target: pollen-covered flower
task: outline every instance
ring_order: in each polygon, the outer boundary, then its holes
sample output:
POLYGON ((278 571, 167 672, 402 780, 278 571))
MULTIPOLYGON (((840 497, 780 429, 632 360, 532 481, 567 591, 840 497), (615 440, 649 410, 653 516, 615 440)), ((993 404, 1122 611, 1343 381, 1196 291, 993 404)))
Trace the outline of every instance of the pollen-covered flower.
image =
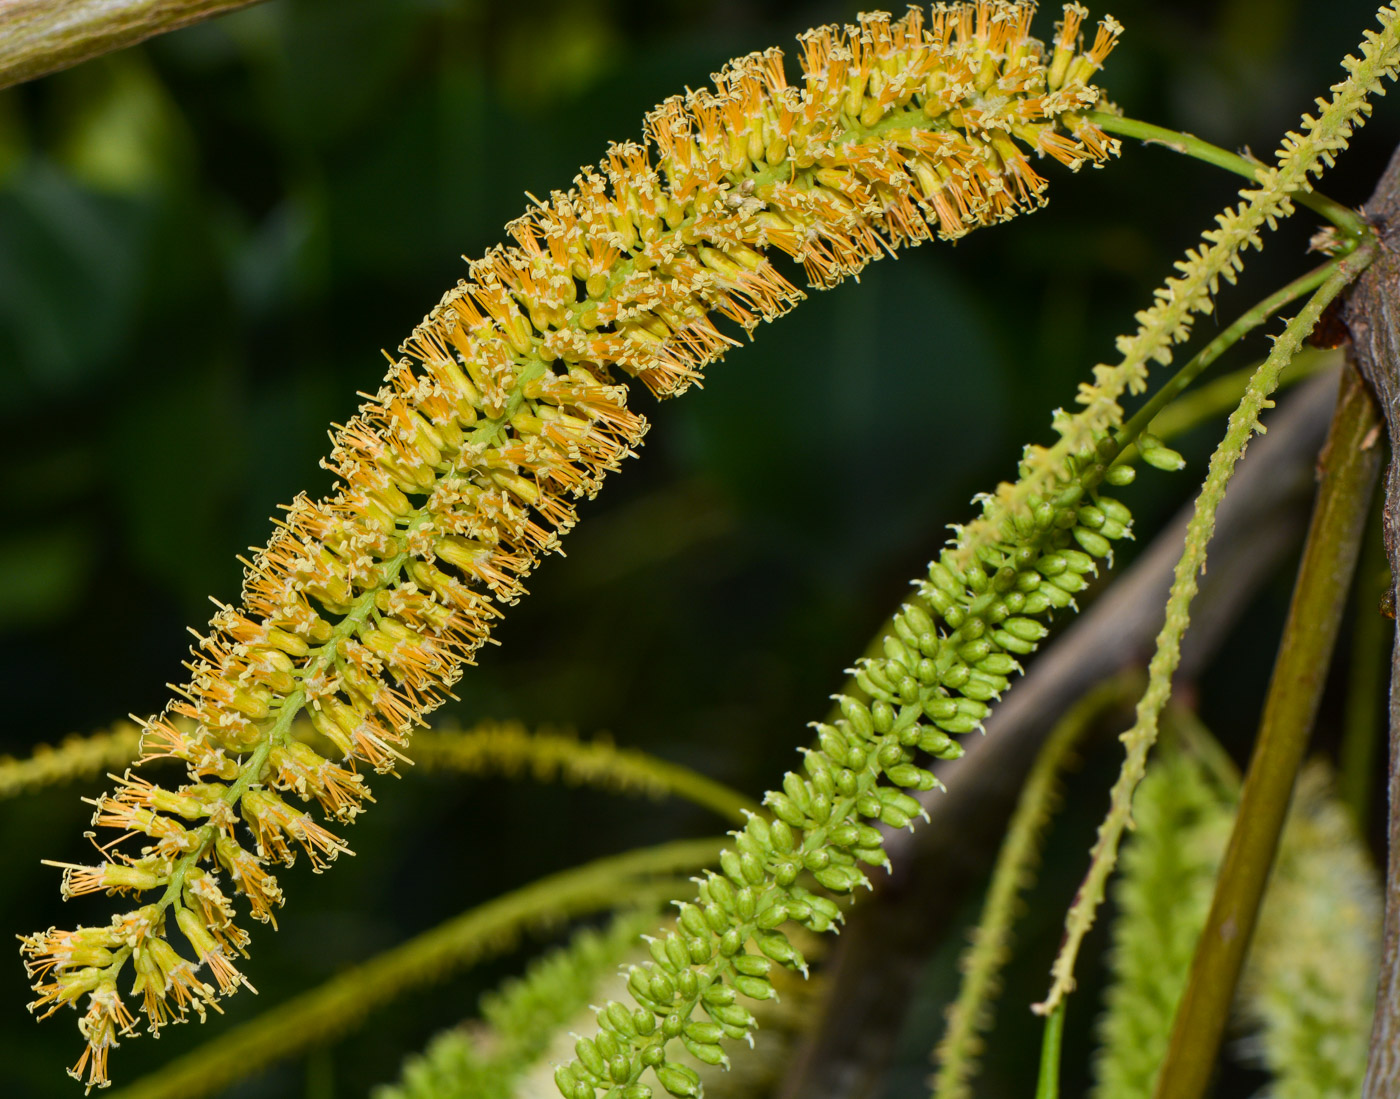
POLYGON ((895 248, 936 237, 950 239, 1041 205, 1046 182, 1031 162, 1047 156, 1073 168, 1107 159, 1117 145, 1081 115, 1100 98, 1091 81, 1122 29, 1109 18, 1082 49, 1083 7, 1070 3, 1049 48, 1030 36, 1031 0, 980 0, 813 30, 800 37, 800 69, 791 80, 778 49, 739 58, 714 77, 714 86, 669 99, 646 116, 646 145, 627 141, 507 227, 513 243, 490 250, 409 336, 380 391, 337 434, 327 463, 340 486, 322 501, 299 496, 246 571, 240 606, 220 606, 167 713, 144 723, 143 760, 174 756, 187 763, 188 784, 170 793, 128 774, 97 805, 96 825, 117 829, 135 853, 106 844, 102 866, 65 870, 65 893, 156 893, 159 899, 101 931, 51 933, 24 941, 43 1007, 90 997, 88 1082, 102 1085, 113 1034, 129 1030, 110 990, 129 962, 152 1030, 245 983, 228 958, 247 944, 219 878, 245 897, 254 918, 272 923, 283 894, 269 867, 304 849, 317 870, 346 850, 345 842, 283 798, 294 796, 347 823, 370 801, 362 769, 391 773, 405 760, 411 728, 443 699, 538 561, 576 521, 575 507, 640 443, 647 423, 628 406, 617 370, 663 396, 682 392, 746 332, 804 297, 773 253, 802 266, 813 287, 829 287, 895 248), (292 721, 303 711, 333 750, 331 759, 291 737, 292 721), (197 958, 184 961, 163 936, 168 909, 197 958), (123 945, 68 949, 63 933, 123 945), (207 965, 213 985, 194 975, 207 965))

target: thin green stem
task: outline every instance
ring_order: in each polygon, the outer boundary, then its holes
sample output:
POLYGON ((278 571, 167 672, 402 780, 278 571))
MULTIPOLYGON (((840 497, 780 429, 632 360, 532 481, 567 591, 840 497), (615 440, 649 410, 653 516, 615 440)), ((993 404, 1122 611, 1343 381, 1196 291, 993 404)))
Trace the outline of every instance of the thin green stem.
MULTIPOLYGON (((1226 414, 1238 405, 1246 390, 1250 379, 1259 365, 1260 360, 1214 379, 1180 396, 1161 411, 1149 424, 1152 434, 1165 441, 1180 435, 1203 423, 1226 414)), ((1326 370, 1338 368, 1344 359, 1341 350, 1304 347, 1280 374, 1279 391, 1290 387, 1326 370)), ((1131 461, 1134 448, 1130 446, 1123 461, 1131 461)))
POLYGON ((1146 430, 1155 417, 1228 349, 1287 305, 1314 291, 1332 275, 1341 260, 1333 259, 1294 280, 1259 302, 1240 316, 1175 373, 1113 436, 1121 460, 1127 448, 1146 430))
POLYGON ((1382 597, 1390 583, 1381 530, 1381 508, 1378 503, 1373 508, 1362 549, 1354 598, 1351 658, 1348 665, 1343 735, 1339 758, 1338 793, 1351 810, 1360 833, 1366 834, 1375 787, 1376 759, 1383 729, 1382 698, 1390 651, 1389 636, 1391 631, 1381 610, 1382 597))
POLYGON ((1090 867, 1068 914, 1064 942, 1052 968, 1053 984, 1045 1000, 1034 1008, 1042 1014, 1050 1013, 1073 988, 1076 956, 1103 899, 1106 882, 1116 862, 1118 845, 1130 819, 1132 796, 1144 774, 1148 753, 1156 740, 1160 715, 1171 693, 1172 679, 1180 660, 1181 640, 1190 622, 1190 612, 1215 526, 1215 515, 1247 443, 1260 428, 1259 417, 1277 386, 1280 374, 1331 301, 1362 272, 1375 256, 1375 247, 1368 241, 1352 254, 1343 258, 1298 314, 1289 321, 1264 363, 1260 366, 1213 456, 1187 529, 1183 552, 1176 565, 1163 622, 1149 666, 1149 684, 1138 705, 1135 725, 1122 736, 1126 751, 1123 766, 1110 794, 1111 803, 1092 849, 1090 867))
POLYGON ((1321 462, 1323 472, 1303 558, 1231 837, 1222 863, 1209 916, 1197 946, 1189 981, 1176 1015, 1170 1044, 1155 1091, 1155 1099, 1200 1099, 1208 1085, 1300 765, 1315 718, 1355 566, 1380 463, 1381 448, 1362 444, 1381 422, 1375 403, 1355 370, 1347 370, 1321 462))
MULTIPOLYGON (((1175 151, 1221 168, 1254 181, 1262 164, 1212 144, 1194 135, 1108 112, 1089 111, 1083 117, 1106 132, 1125 137, 1136 138, 1146 143, 1163 145, 1175 151)), ((1301 205, 1308 207, 1329 221, 1354 242, 1370 232, 1364 221, 1357 212, 1314 190, 1294 192, 1292 197, 1301 205)))
POLYGON ((1037 1085, 1036 1099, 1060 1099, 1059 1074, 1065 1010, 1065 1005, 1062 1001, 1046 1020, 1045 1025, 1037 1085))
POLYGON ((979 1032, 990 1029, 999 974, 1010 955, 1012 934, 1020 894, 1031 886, 1046 829, 1058 801, 1059 778, 1072 761, 1080 741, 1107 709, 1128 704, 1141 688, 1141 676, 1136 670, 1110 679, 1091 689, 1066 712, 1048 736, 1024 785, 994 868, 981 916, 961 965, 964 976, 957 999, 947 1012, 948 1027, 935 1053, 938 1068, 933 1085, 934 1099, 963 1099, 971 1094, 970 1083, 975 1074, 980 1043, 979 1032))

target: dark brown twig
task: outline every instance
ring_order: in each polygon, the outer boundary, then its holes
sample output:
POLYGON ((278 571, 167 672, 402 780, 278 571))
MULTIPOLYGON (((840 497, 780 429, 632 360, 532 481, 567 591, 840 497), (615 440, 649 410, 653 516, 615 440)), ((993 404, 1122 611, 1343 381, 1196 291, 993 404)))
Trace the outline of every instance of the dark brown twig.
MULTIPOLYGON (((1387 424, 1392 456, 1387 474, 1382 512, 1385 541, 1393 578, 1400 575, 1400 542, 1397 538, 1397 523, 1400 519, 1400 469, 1395 458, 1400 451, 1400 254, 1400 152, 1398 148, 1364 211, 1382 241, 1379 256, 1355 286, 1345 313, 1359 368, 1374 391, 1387 424)), ((1386 903, 1381 962, 1364 1099, 1391 1099, 1400 1094, 1400 693, 1400 636, 1398 632, 1392 656, 1389 722, 1390 742, 1388 789, 1389 812, 1386 903)))
POLYGON ((176 29, 247 6, 259 0, 0 0, 0 88, 21 83, 176 29))

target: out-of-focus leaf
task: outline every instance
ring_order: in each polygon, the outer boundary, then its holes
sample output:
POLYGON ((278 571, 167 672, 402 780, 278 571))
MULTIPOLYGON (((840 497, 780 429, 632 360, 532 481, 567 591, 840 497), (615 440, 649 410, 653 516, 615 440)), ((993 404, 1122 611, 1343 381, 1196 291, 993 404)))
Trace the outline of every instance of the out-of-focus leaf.
POLYGON ((80 527, 38 531, 0 542, 0 628, 16 628, 31 622, 49 620, 67 613, 82 592, 92 561, 90 547, 80 527))
POLYGON ((6 383, 50 395, 68 390, 111 369, 125 349, 138 301, 150 224, 149 211, 141 203, 93 194, 43 160, 32 160, 0 195, 0 332, 0 362, 7 363, 6 383))
POLYGON ((55 82, 60 132, 55 144, 56 157, 74 179, 97 189, 126 194, 142 194, 169 183, 172 177, 188 170, 190 158, 189 140, 180 113, 141 52, 123 51, 76 68, 55 82))

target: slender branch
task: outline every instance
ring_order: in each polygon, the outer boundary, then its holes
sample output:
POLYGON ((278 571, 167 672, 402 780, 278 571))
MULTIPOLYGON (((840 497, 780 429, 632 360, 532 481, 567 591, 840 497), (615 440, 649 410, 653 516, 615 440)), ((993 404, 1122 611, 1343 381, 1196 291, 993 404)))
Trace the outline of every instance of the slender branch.
POLYGON ((1360 834, 1367 834, 1373 800, 1374 779, 1383 724, 1381 709, 1382 688, 1385 681, 1391 628, 1382 612, 1381 602, 1390 581, 1381 534, 1381 508, 1374 505, 1362 548, 1354 597, 1351 654, 1348 668, 1342 744, 1339 753, 1338 794, 1351 810, 1360 834))
MULTIPOLYGON (((1160 412, 1151 422, 1152 433, 1165 442, 1207 421, 1225 416, 1239 404, 1259 363, 1255 362, 1219 377, 1179 397, 1160 412)), ((1281 375, 1279 386, 1280 391, 1302 382, 1321 372, 1337 369, 1345 359, 1340 349, 1302 348, 1281 375)))
POLYGON ((0 0, 0 88, 21 83, 191 24, 251 5, 257 0, 47 0, 0 0))
POLYGON ((1060 775, 1071 765, 1081 741, 1106 711, 1127 705, 1142 690, 1141 674, 1129 669, 1093 688, 1062 717, 1037 756, 997 858, 981 915, 960 966, 964 974, 957 1001, 947 1010, 947 1030, 935 1053, 938 1068, 933 1085, 934 1099, 967 1099, 982 1043, 979 1033, 991 1027, 1000 972, 1011 955, 1012 933, 1021 895, 1032 883, 1048 823, 1059 802, 1060 775))
MULTIPOLYGON (((980 888, 1005 834, 1006 824, 1037 751, 1059 717, 1093 685, 1147 659, 1189 515, 1189 507, 1144 548, 1133 564, 1034 662, 987 720, 987 736, 967 739, 965 755, 938 768, 948 790, 920 795, 930 822, 913 832, 898 832, 885 842, 892 864, 891 875, 874 879, 874 894, 853 908, 834 955, 825 966, 827 987, 819 1019, 812 1025, 777 1094, 784 1099, 840 1099, 879 1091, 912 997, 931 952, 944 942, 971 889, 980 888)), ((1202 579, 1201 611, 1184 641, 1180 676, 1190 679, 1208 664, 1259 588, 1300 545, 1314 489, 1312 471, 1326 429, 1337 386, 1331 376, 1312 379, 1275 412, 1267 435, 1256 442, 1219 514, 1210 572, 1202 579)))
MULTIPOLYGON (((1085 118, 1107 132, 1140 140, 1147 144, 1160 144, 1180 153, 1224 169, 1252 181, 1256 179, 1262 164, 1214 145, 1194 135, 1107 112, 1094 111, 1085 113, 1085 118)), ((1365 222, 1356 212, 1316 191, 1296 191, 1292 196, 1299 204, 1309 208, 1332 223, 1348 237, 1359 238, 1366 233, 1365 222)))
POLYGON ((1045 1000, 1034 1009, 1046 1015, 1074 988, 1074 968, 1078 951, 1103 899, 1105 883, 1115 864, 1119 841, 1129 821, 1132 795, 1144 773, 1147 755, 1156 739, 1159 716, 1170 694, 1172 679, 1179 662, 1181 639, 1187 628, 1215 523, 1215 516, 1237 464, 1260 425, 1259 417, 1277 386, 1280 373, 1315 326, 1323 310, 1374 258, 1375 246, 1368 242, 1340 261, 1328 279, 1284 329, 1267 360, 1259 368, 1212 459, 1187 532, 1185 547, 1177 564, 1163 624, 1149 668, 1149 685, 1138 705, 1136 722, 1122 737, 1126 753, 1121 773, 1111 792, 1111 804, 1092 850, 1090 867, 1066 919, 1064 942, 1052 968, 1053 983, 1045 1000))
POLYGON ((1062 1001, 1046 1020, 1044 1031, 1036 1095, 1036 1099, 1059 1099, 1060 1092, 1059 1081, 1059 1074, 1065 1010, 1065 1005, 1062 1001))
POLYGON ((1251 307, 1178 370, 1176 374, 1159 388, 1114 435, 1114 442, 1120 449, 1119 460, 1125 456, 1126 450, 1159 414, 1169 405, 1209 366, 1222 354, 1251 331, 1259 326, 1285 306, 1314 291, 1328 279, 1340 261, 1334 259, 1301 276, 1251 307))
MULTIPOLYGON (((465 730, 449 719, 433 729, 419 728, 413 734, 416 769, 449 771, 469 775, 524 775, 540 782, 558 781, 621 793, 680 797, 742 826, 750 813, 761 810, 757 801, 696 771, 633 748, 618 745, 605 735, 582 741, 573 731, 542 728, 532 732, 519 722, 484 720, 465 730)), ((59 746, 38 745, 27 759, 0 758, 0 800, 32 792, 44 786, 76 781, 130 765, 140 756, 140 729, 132 722, 118 722, 110 728, 82 737, 69 737, 59 746)), ((288 736, 322 750, 324 740, 303 714, 288 729, 288 736)), ((147 764, 159 764, 170 760, 156 759, 147 764)))
POLYGON ((444 728, 414 733, 415 762, 424 768, 470 774, 524 774, 538 781, 560 781, 615 791, 680 797, 742 826, 750 814, 763 811, 757 802, 702 773, 633 748, 621 747, 602 735, 586 742, 570 733, 542 729, 532 733, 521 724, 484 721, 466 731, 444 728))
POLYGON ((1358 374, 1344 370, 1341 394, 1321 460, 1322 478, 1302 562, 1231 838, 1219 874, 1210 913, 1199 941, 1155 1093, 1156 1099, 1195 1099, 1204 1094, 1211 1075, 1296 778, 1317 711, 1355 567, 1381 457, 1375 438, 1380 414, 1358 374))

